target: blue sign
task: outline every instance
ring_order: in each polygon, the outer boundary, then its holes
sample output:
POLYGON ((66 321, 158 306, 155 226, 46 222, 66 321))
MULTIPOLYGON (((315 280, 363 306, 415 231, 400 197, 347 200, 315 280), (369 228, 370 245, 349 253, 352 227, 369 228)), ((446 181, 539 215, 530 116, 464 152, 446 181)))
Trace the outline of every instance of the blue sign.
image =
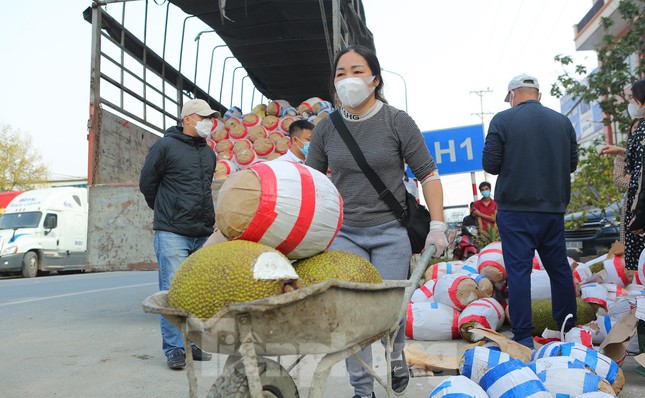
POLYGON ((482 125, 472 125, 434 131, 422 132, 427 146, 437 165, 440 175, 482 171, 482 159, 484 144, 484 134, 482 125))

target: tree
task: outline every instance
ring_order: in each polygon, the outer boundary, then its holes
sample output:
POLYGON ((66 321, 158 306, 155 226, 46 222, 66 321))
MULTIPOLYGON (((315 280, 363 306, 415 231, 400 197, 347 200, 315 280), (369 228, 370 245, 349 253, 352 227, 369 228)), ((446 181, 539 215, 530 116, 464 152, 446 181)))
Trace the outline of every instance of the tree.
MULTIPOLYGON (((581 226, 586 219, 586 210, 593 209, 600 209, 602 216, 606 219, 605 209, 609 204, 615 202, 619 198, 621 194, 613 183, 612 175, 613 163, 613 159, 607 156, 599 156, 596 147, 601 141, 596 141, 593 146, 580 148, 578 169, 575 175, 571 187, 571 198, 569 209, 576 211, 583 211, 583 216, 575 220, 567 220, 567 228, 576 228, 581 226)), ((607 220, 613 223, 618 220, 607 220)))
POLYGON ((10 125, 2 125, 0 129, 0 191, 23 190, 33 189, 35 183, 47 180, 49 173, 47 167, 42 162, 41 156, 33 147, 31 143, 31 137, 17 129, 13 129, 10 125))
POLYGON ((563 66, 564 73, 558 77, 551 89, 551 95, 559 98, 565 93, 572 95, 575 100, 590 103, 598 101, 604 114, 603 123, 608 126, 615 122, 620 131, 626 131, 631 121, 627 112, 627 107, 629 100, 626 90, 637 80, 645 74, 645 59, 639 56, 645 53, 645 41, 643 35, 645 31, 645 0, 620 0, 618 10, 626 25, 625 34, 617 38, 610 32, 610 28, 614 25, 614 21, 607 17, 602 17, 600 23, 603 30, 603 36, 596 48, 600 68, 587 76, 588 72, 586 66, 576 65, 572 73, 569 69, 573 62, 571 56, 557 55, 554 60, 563 66), (629 59, 635 52, 638 56, 638 65, 630 69, 629 59))
MULTIPOLYGON (((621 37, 614 36, 610 31, 615 21, 606 17, 601 18, 600 23, 603 30, 603 36, 596 48, 600 67, 589 75, 585 66, 579 65, 574 66, 571 56, 557 55, 554 60, 561 64, 564 72, 551 87, 551 94, 559 98, 565 93, 570 94, 576 101, 589 103, 598 102, 604 114, 603 122, 605 126, 613 125, 621 131, 628 131, 631 120, 626 110, 630 97, 626 91, 637 80, 645 74, 645 59, 639 56, 645 53, 645 41, 643 35, 645 31, 645 0, 620 0, 618 10, 627 27, 621 37), (630 68, 629 59, 635 52, 638 56, 638 64, 630 68)), ((580 162, 572 184, 572 197, 569 209, 577 211, 593 208, 604 209, 620 196, 612 181, 612 167, 611 160, 605 157, 598 156, 596 147, 604 143, 597 141, 591 148, 580 148, 580 162)))

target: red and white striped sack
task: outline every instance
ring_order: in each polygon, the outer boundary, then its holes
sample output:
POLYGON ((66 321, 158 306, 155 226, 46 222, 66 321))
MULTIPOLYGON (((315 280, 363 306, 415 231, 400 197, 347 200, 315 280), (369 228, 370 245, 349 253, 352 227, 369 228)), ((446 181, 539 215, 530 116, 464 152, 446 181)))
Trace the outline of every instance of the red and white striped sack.
POLYGON ((433 302, 434 288, 436 281, 431 279, 427 281, 419 288, 414 291, 411 297, 410 302, 416 303, 429 302, 433 302))
POLYGON ((434 302, 422 302, 420 303, 409 303, 407 310, 405 335, 409 338, 417 340, 434 341, 448 341, 459 337, 458 324, 459 311, 446 305, 434 302))
POLYGON ((638 268, 635 274, 633 282, 634 283, 638 285, 645 285, 645 248, 641 253, 638 260, 638 268))
POLYGON ((589 283, 587 284, 581 285, 581 298, 586 302, 600 305, 607 310, 607 305, 608 293, 605 287, 598 283, 589 283))
POLYGON ((290 259, 298 259, 312 256, 327 249, 340 229, 343 211, 341 196, 327 176, 307 166, 291 162, 263 162, 255 164, 248 169, 235 173, 224 182, 219 192, 216 211, 216 222, 219 228, 228 239, 242 239, 265 244, 276 249, 284 254, 290 259))
POLYGON ((483 337, 475 334, 469 333, 469 329, 475 327, 482 327, 494 330, 498 330, 504 322, 505 318, 505 313, 500 303, 492 298, 483 298, 474 301, 467 306, 459 315, 458 324, 462 337, 469 342, 475 342, 483 339, 483 337))
POLYGON ((450 306, 460 311, 466 308, 467 305, 478 299, 478 293, 477 282, 467 275, 455 274, 448 274, 439 277, 434 287, 434 300, 439 303, 450 306))
POLYGON ((452 261, 450 262, 440 262, 430 265, 427 269, 424 274, 425 279, 428 280, 432 279, 437 280, 440 276, 449 274, 458 273, 461 268, 463 263, 460 261, 452 261))
POLYGON ((501 242, 493 242, 482 249, 478 258, 478 273, 488 278, 495 285, 507 279, 502 252, 502 246, 501 242))
POLYGON ((602 282, 609 283, 613 283, 618 285, 622 287, 631 283, 631 281, 627 275, 626 272, 623 256, 616 255, 612 258, 606 259, 603 263, 606 274, 606 276, 602 282))

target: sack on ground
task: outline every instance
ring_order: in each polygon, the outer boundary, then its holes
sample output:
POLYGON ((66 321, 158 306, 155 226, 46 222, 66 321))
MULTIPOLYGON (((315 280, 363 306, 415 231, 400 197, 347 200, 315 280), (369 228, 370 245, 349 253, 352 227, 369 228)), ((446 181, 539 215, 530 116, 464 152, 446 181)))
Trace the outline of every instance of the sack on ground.
POLYGON ((461 374, 478 384, 487 371, 504 362, 512 360, 509 354, 502 352, 498 349, 494 349, 483 347, 474 347, 465 351, 460 362, 459 367, 460 374, 461 374))
POLYGON ((438 398, 447 397, 445 398, 458 397, 489 398, 484 390, 476 383, 464 376, 452 376, 445 380, 434 389, 430 394, 429 398, 438 398))
POLYGON ((459 314, 457 310, 446 305, 434 302, 423 302, 419 303, 409 303, 407 309, 406 326, 405 333, 407 337, 415 340, 436 341, 449 341, 459 336, 458 327, 458 318, 459 314))
POLYGON ((461 312, 467 305, 478 299, 477 283, 469 276, 457 274, 447 274, 438 278, 434 288, 434 301, 453 307, 461 312))

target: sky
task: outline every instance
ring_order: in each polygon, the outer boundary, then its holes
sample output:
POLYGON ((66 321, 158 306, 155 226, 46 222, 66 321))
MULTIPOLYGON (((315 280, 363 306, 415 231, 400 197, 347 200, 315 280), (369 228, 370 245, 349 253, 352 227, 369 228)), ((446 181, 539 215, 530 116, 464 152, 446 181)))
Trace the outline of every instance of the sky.
MULTIPOLYGON (((544 105, 559 111, 559 100, 549 95, 551 85, 564 70, 552 59, 559 54, 572 55, 575 61, 593 69, 597 63, 594 51, 575 52, 573 27, 592 7, 592 0, 404 0, 397 2, 389 0, 363 0, 367 24, 373 35, 385 82, 385 95, 390 104, 401 109, 406 109, 423 132, 482 123, 481 114, 483 109, 485 132, 492 115, 509 107, 504 101, 509 80, 516 75, 525 73, 538 77, 544 105), (474 92, 489 90, 480 96, 474 92)), ((0 102, 0 125, 8 124, 31 137, 33 145, 48 166, 53 178, 83 177, 87 175, 87 124, 89 104, 91 25, 82 19, 82 11, 92 3, 87 0, 38 1, 39 3, 4 1, 0 15, 0 54, 4 55, 0 67, 2 79, 0 102)), ((444 205, 468 204, 472 199, 470 174, 443 176, 444 205)), ((166 58, 176 66, 178 51, 169 50, 166 58)), ((191 52, 187 50, 183 70, 191 70, 191 52)), ((219 37, 204 34, 204 49, 208 39, 216 46, 219 37)), ((476 173, 477 184, 486 178, 494 183, 494 177, 476 173)), ((108 12, 118 15, 118 5, 109 5, 108 12)), ((186 37, 192 37, 201 28, 195 27, 186 37)), ((197 83, 206 82, 207 77, 200 75, 197 83)), ((229 76, 225 77, 224 86, 232 84, 229 76)), ((161 18, 161 14, 150 13, 150 18, 161 18)), ((207 64, 210 57, 202 56, 200 60, 207 64)), ((156 8, 165 11, 165 5, 156 8)), ((221 100, 226 106, 230 100, 221 100)))

